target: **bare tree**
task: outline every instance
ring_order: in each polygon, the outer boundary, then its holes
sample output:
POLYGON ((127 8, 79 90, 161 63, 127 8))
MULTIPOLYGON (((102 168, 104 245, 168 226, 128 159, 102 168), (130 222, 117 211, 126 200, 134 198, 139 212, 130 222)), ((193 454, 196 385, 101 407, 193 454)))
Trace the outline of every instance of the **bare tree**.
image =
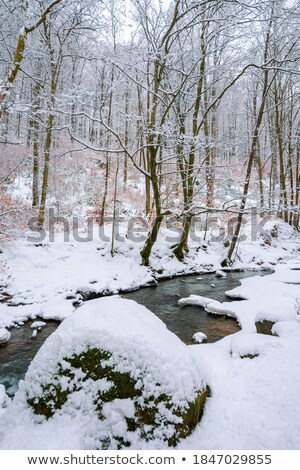
POLYGON ((31 16, 32 8, 30 8, 29 2, 22 0, 21 4, 24 15, 24 24, 19 33, 15 50, 13 54, 12 63, 6 76, 0 85, 0 119, 1 119, 7 98, 13 86, 15 80, 20 69, 21 63, 23 59, 28 35, 37 29, 42 24, 45 22, 48 15, 62 0, 54 0, 48 5, 38 14, 37 18, 32 20, 31 16))

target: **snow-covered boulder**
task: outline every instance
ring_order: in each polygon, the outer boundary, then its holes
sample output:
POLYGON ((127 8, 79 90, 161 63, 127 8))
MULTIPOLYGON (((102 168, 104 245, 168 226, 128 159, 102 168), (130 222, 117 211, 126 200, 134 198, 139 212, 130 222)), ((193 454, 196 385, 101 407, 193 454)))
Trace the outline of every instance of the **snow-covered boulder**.
MULTIPOLYGON (((15 420, 23 420, 25 415, 40 428, 39 439, 41 447, 46 444, 42 440, 43 433, 49 437, 44 428, 53 426, 65 435, 76 434, 77 446, 96 449, 145 448, 145 444, 159 448, 175 445, 179 439, 191 433, 201 417, 208 390, 204 378, 204 372, 194 362, 189 350, 153 313, 133 301, 114 296, 90 301, 65 320, 44 344, 31 364, 22 385, 13 402, 10 415, 15 414, 15 420)), ((59 446, 54 437, 53 446, 59 446)))
POLYGON ((240 333, 242 334, 233 335, 231 341, 231 355, 234 357, 248 358, 252 358, 258 356, 267 352, 272 348, 278 347, 278 338, 274 336, 268 336, 255 333, 240 333))
POLYGON ((194 342, 199 344, 205 342, 207 342, 207 337, 205 333, 201 332, 198 332, 193 335, 193 340, 194 342))
POLYGON ((3 344, 7 342, 10 338, 11 334, 8 330, 4 328, 0 328, 0 344, 3 344))

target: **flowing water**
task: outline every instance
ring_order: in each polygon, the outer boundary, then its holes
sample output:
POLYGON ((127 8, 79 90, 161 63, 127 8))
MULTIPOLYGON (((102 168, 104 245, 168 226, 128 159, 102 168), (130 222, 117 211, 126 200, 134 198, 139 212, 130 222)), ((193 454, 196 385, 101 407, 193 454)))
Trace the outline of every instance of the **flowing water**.
POLYGON ((223 338, 240 330, 236 320, 228 317, 208 314, 202 307, 188 305, 179 307, 178 302, 179 299, 191 295, 199 295, 223 302, 232 300, 224 292, 240 285, 239 280, 256 275, 265 275, 269 272, 248 272, 233 272, 227 273, 227 278, 218 278, 213 274, 208 274, 188 276, 174 278, 169 280, 161 281, 156 288, 141 289, 134 292, 123 294, 123 298, 132 299, 146 307, 153 312, 165 323, 169 330, 176 334, 181 340, 187 344, 192 344, 192 337, 197 332, 202 332, 206 334, 208 342, 214 342, 223 338))
MULTIPOLYGON (((226 317, 213 316, 207 313, 203 308, 195 306, 178 306, 178 299, 193 294, 205 296, 222 302, 230 300, 224 293, 240 284, 238 280, 255 275, 266 275, 268 272, 229 272, 226 278, 218 278, 213 274, 208 274, 187 276, 161 281, 157 287, 142 289, 121 295, 123 298, 132 299, 150 309, 167 325, 168 329, 175 333, 185 344, 191 344, 193 335, 200 331, 206 334, 209 342, 214 342, 228 335, 240 331, 236 320, 226 317)), ((8 393, 12 395, 16 392, 19 380, 24 378, 27 369, 34 356, 46 339, 58 326, 59 322, 48 321, 46 326, 39 331, 36 337, 32 338, 31 320, 21 327, 11 329, 11 338, 8 343, 0 347, 0 384, 4 384, 8 393)))
POLYGON ((60 322, 48 321, 46 326, 40 330, 35 338, 32 338, 32 334, 33 330, 30 327, 33 321, 27 321, 25 325, 19 328, 14 328, 10 329, 11 337, 8 343, 0 346, 0 384, 4 385, 8 394, 13 395, 17 390, 19 380, 23 379, 30 363, 37 352, 50 334, 55 331, 60 322))

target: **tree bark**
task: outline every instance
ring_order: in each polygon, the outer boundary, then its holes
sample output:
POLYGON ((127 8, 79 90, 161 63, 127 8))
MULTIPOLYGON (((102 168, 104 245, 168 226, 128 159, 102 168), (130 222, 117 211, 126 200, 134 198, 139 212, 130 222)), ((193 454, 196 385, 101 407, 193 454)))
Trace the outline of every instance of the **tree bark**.
MULTIPOLYGON (((252 169, 253 164, 256 153, 258 140, 259 136, 259 132, 263 118, 264 111, 269 89, 269 70, 266 68, 263 73, 264 78, 263 83, 263 88, 260 107, 256 120, 247 166, 245 181, 244 182, 243 193, 238 216, 236 226, 226 258, 222 261, 221 266, 224 267, 232 265, 232 257, 238 241, 243 219, 243 215, 246 205, 249 188, 252 169)), ((272 12, 267 31, 264 52, 264 62, 267 62, 271 29, 273 21, 273 12, 272 12)))

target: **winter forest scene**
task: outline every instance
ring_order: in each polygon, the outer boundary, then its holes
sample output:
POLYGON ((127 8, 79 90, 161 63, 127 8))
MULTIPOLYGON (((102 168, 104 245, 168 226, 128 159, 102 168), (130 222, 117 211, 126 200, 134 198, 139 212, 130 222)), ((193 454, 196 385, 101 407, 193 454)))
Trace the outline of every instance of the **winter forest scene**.
POLYGON ((255 449, 300 450, 300 104, 300 0, 0 0, 0 449, 149 450, 255 449))

